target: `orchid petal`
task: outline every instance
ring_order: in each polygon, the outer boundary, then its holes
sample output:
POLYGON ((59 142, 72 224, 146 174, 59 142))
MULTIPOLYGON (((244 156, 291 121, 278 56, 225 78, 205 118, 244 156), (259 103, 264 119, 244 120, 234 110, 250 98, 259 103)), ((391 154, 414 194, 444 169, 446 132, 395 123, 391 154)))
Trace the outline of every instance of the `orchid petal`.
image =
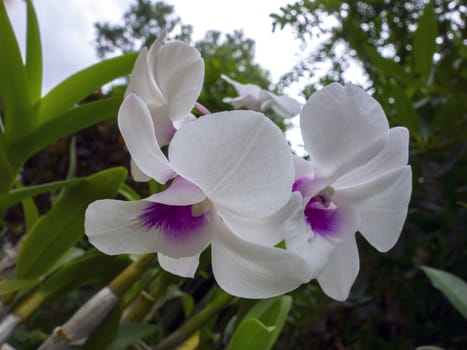
POLYGON ((143 101, 139 97, 134 94, 130 94, 124 100, 120 108, 118 116, 118 124, 126 145, 134 161, 140 170, 145 174, 153 178, 160 183, 164 183, 175 175, 167 159, 160 149, 155 134, 153 122, 149 110, 143 101))
POLYGON ((336 300, 342 301, 346 299, 355 280, 359 270, 359 257, 358 250, 354 235, 349 235, 342 243, 337 246, 329 260, 322 271, 317 278, 318 282, 325 293, 332 298, 336 300))
POLYGON ((329 260, 335 250, 347 236, 352 235, 356 232, 359 218, 356 212, 350 208, 346 207, 343 207, 334 209, 334 221, 327 232, 313 232, 305 217, 304 210, 297 211, 296 214, 290 217, 286 224, 285 239, 287 249, 298 254, 307 262, 310 274, 315 278, 319 275, 329 260))
POLYGON ((224 75, 221 75, 221 78, 233 86, 237 92, 240 96, 250 95, 256 99, 258 99, 259 96, 262 90, 259 86, 252 84, 243 84, 236 81, 224 75))
POLYGON ((262 217, 273 214, 288 202, 293 181, 293 164, 289 147, 278 127, 260 113, 249 111, 231 111, 208 115, 185 125, 177 131, 169 147, 169 158, 174 169, 182 176, 197 185, 214 204, 217 208, 235 213, 239 215, 262 217))
POLYGON ((295 174, 295 179, 296 179, 304 177, 309 177, 313 178, 315 177, 314 172, 315 174, 316 169, 312 164, 311 162, 299 157, 295 155, 293 155, 293 159, 295 174))
POLYGON ((412 181, 411 167, 406 166, 394 170, 383 175, 366 183, 346 188, 339 188, 334 198, 336 203, 352 203, 356 210, 358 210, 361 220, 359 230, 368 241, 372 245, 381 252, 385 252, 393 247, 399 238, 406 216, 411 193, 412 181))
POLYGON ((187 44, 182 42, 171 42, 162 46, 157 53, 152 59, 155 80, 167 103, 169 116, 172 121, 180 120, 190 113, 201 91, 204 78, 204 62, 200 55, 199 51, 187 44))
POLYGON ((385 145, 376 156, 361 166, 342 176, 333 183, 333 187, 337 191, 341 188, 352 187, 369 181, 395 169, 402 167, 407 164, 408 160, 409 136, 408 129, 401 127, 396 127, 390 129, 385 145))
POLYGON ((166 190, 156 193, 145 199, 152 202, 157 202, 169 205, 186 205, 198 203, 203 201, 206 197, 204 193, 194 184, 179 176, 177 176, 171 184, 166 190))
POLYGON ((247 298, 267 298, 286 293, 309 281, 310 277, 304 261, 296 254, 282 249, 253 244, 243 240, 228 231, 227 227, 224 225, 217 230, 212 243, 212 266, 215 279, 221 287, 231 295, 247 298))
MULTIPOLYGON (((206 213, 205 223, 197 226, 193 229, 176 236, 164 231, 159 227, 151 224, 148 211, 153 203, 145 200, 131 201, 107 200, 99 200, 90 204, 86 211, 85 218, 85 231, 91 243, 98 249, 109 255, 129 253, 134 254, 140 254, 154 252, 159 252, 174 258, 193 256, 199 253, 207 247, 213 234, 213 225, 209 225, 213 214, 206 213)), ((168 219, 174 222, 177 218, 173 217, 168 219)))
POLYGON ((364 163, 375 155, 384 145, 389 128, 385 114, 379 103, 363 90, 353 85, 343 86, 337 83, 333 83, 313 94, 303 108, 300 117, 301 127, 304 143, 312 161, 325 175, 345 173, 345 171, 364 163))
POLYGON ((254 111, 261 111, 260 101, 259 101, 254 97, 251 95, 243 95, 238 97, 232 98, 227 97, 223 99, 223 102, 226 103, 231 104, 234 108, 235 109, 239 109, 243 108, 254 111))
POLYGON ((262 94, 266 95, 273 103, 269 103, 267 107, 273 108, 273 111, 280 115, 284 118, 291 118, 295 116, 300 112, 301 106, 299 102, 294 99, 284 95, 279 96, 265 90, 262 90, 262 94))
POLYGON ((269 216, 261 218, 252 218, 239 215, 226 211, 219 210, 218 212, 223 221, 230 229, 234 234, 243 239, 252 243, 268 246, 273 246, 284 240, 284 224, 289 217, 294 214, 301 204, 302 198, 298 193, 292 193, 290 200, 283 208, 269 216))
POLYGON ((146 103, 158 103, 159 101, 156 94, 154 92, 156 88, 154 80, 152 79, 148 70, 147 62, 148 56, 148 50, 145 46, 140 52, 136 60, 131 73, 130 72, 129 81, 125 94, 127 97, 130 93, 134 93, 141 97, 146 103))
POLYGON ((130 172, 132 177, 135 182, 147 182, 151 180, 151 177, 148 176, 141 171, 136 164, 133 159, 130 159, 130 172))
POLYGON ((158 252, 158 260, 161 267, 165 270, 175 275, 188 278, 194 278, 199 263, 199 259, 200 255, 198 254, 194 256, 190 257, 173 258, 162 254, 158 252))
POLYGON ((176 130, 172 122, 169 118, 167 107, 167 105, 161 105, 161 106, 152 104, 148 106, 153 121, 156 138, 160 147, 168 145, 176 131, 176 130))

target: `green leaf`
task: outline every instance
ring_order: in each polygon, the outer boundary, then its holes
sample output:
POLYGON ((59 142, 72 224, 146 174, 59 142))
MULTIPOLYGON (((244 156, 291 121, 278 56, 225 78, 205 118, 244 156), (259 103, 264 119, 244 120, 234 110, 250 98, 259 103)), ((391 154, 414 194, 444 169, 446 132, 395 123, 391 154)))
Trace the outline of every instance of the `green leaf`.
POLYGON ((156 332, 156 326, 149 324, 131 323, 127 323, 121 325, 116 338, 110 345, 106 350, 126 350, 129 346, 146 337, 156 332))
POLYGON ((39 108, 39 119, 41 123, 49 121, 63 114, 79 102, 105 84, 110 82, 115 79, 129 74, 136 58, 137 53, 130 53, 121 56, 102 61, 76 73, 66 79, 54 88, 40 101, 39 108))
POLYGON ((373 47, 369 45, 365 44, 363 47, 366 52, 371 63, 383 74, 388 78, 395 78, 398 83, 401 83, 406 86, 410 86, 414 83, 410 76, 406 73, 404 71, 398 63, 388 58, 381 56, 379 52, 373 47))
POLYGON ((1 0, 0 5, 0 31, 1 35, 0 48, 0 99, 3 105, 5 130, 5 138, 7 143, 17 137, 22 135, 31 129, 32 113, 32 106, 27 79, 26 73, 17 41, 6 11, 5 2, 1 0))
POLYGON ((185 316, 186 317, 190 316, 193 312, 194 311, 195 303, 193 296, 180 290, 177 285, 170 285, 167 291, 166 300, 167 301, 168 300, 180 298, 184 312, 185 316))
POLYGON ((244 320, 240 324, 236 330, 229 345, 229 349, 253 349, 266 350, 271 349, 279 336, 291 307, 292 299, 289 295, 263 300, 255 304, 245 316, 244 320))
POLYGON ((257 319, 253 318, 247 318, 238 327, 230 341, 227 350, 234 350, 238 349, 247 350, 269 350, 272 346, 271 341, 272 335, 275 331, 275 327, 267 327, 257 319))
POLYGON ((421 128, 420 117, 418 113, 415 109, 411 101, 404 90, 397 85, 392 84, 388 87, 394 100, 394 106, 396 113, 395 115, 391 115, 392 118, 403 126, 407 127, 412 135, 417 139, 420 139, 421 132, 421 128))
POLYGON ((435 53, 436 45, 436 38, 438 34, 438 22, 434 10, 433 2, 431 0, 425 7, 422 16, 420 17, 417 29, 414 35, 413 49, 414 65, 415 70, 420 73, 422 82, 426 82, 430 74, 433 62, 433 54, 435 53))
POLYGON ((66 112, 60 116, 52 120, 45 122, 23 138, 17 141, 9 147, 10 154, 15 157, 25 159, 57 140, 64 138, 76 132, 105 120, 113 118, 117 115, 119 107, 122 101, 122 97, 110 97, 80 105, 66 112))
POLYGON ((0 281, 0 295, 6 294, 19 291, 25 289, 32 287, 38 284, 40 280, 29 279, 27 280, 4 280, 0 281))
POLYGON ((32 198, 27 198, 22 201, 22 207, 24 215, 26 232, 27 231, 28 231, 33 227, 34 223, 38 220, 39 216, 39 212, 32 198))
POLYGON ((467 283, 458 277, 448 272, 440 270, 425 266, 423 266, 422 269, 426 274, 429 278, 434 287, 440 290, 454 307, 467 319, 467 283))
POLYGON ((100 286, 106 284, 115 276, 125 268, 130 262, 129 258, 125 255, 113 256, 106 255, 94 249, 90 249, 80 256, 67 263, 61 268, 52 274, 50 278, 46 279, 38 290, 39 293, 48 297, 56 297, 85 285, 97 282, 100 286))
POLYGON ((116 194, 127 174, 125 168, 112 168, 87 177, 84 181, 68 189, 47 214, 41 217, 27 235, 20 248, 17 261, 16 272, 18 278, 27 279, 39 277, 48 272, 63 255, 76 243, 80 240, 84 232, 84 214, 87 207, 93 201, 104 198, 111 198, 116 194))
POLYGON ((42 51, 40 34, 38 22, 35 10, 31 0, 27 0, 27 25, 26 48, 26 63, 25 67, 30 89, 31 98, 33 103, 37 102, 41 98, 42 84, 42 51))
POLYGON ((140 199, 140 197, 131 187, 124 183, 123 183, 120 188, 118 193, 128 200, 136 200, 140 199))
MULTIPOLYGON (((29 231, 32 227, 39 217, 39 212, 32 198, 29 197, 22 200, 22 206, 25 224, 26 231, 29 231)), ((24 189, 24 186, 18 181, 16 181, 15 186, 20 189, 24 189)), ((6 207, 2 207, 0 203, 0 212, 2 208, 3 209, 6 209, 6 207)), ((2 197, 1 195, 0 198, 2 197)))
POLYGON ((35 196, 55 190, 74 186, 84 181, 84 179, 71 179, 69 180, 59 181, 33 186, 19 188, 15 189, 8 193, 0 196, 0 211, 5 209, 12 205, 29 198, 35 196))

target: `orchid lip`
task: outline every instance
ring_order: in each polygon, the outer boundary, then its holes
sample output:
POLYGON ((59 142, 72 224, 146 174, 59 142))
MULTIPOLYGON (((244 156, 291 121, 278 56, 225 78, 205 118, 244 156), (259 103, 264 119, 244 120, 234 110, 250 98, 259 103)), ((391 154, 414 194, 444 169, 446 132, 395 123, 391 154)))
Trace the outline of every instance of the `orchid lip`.
POLYGON ((150 202, 148 205, 138 217, 140 223, 147 231, 154 229, 159 230, 166 238, 174 240, 182 240, 191 238, 200 229, 205 226, 210 222, 209 208, 197 215, 193 214, 193 208, 197 205, 169 205, 160 203, 150 202))
POLYGON ((345 220, 340 209, 336 207, 334 203, 332 203, 332 198, 335 192, 332 187, 328 186, 323 190, 309 200, 306 205, 304 211, 305 220, 311 229, 313 238, 315 234, 323 237, 332 238, 338 236, 341 229, 342 225, 345 220))

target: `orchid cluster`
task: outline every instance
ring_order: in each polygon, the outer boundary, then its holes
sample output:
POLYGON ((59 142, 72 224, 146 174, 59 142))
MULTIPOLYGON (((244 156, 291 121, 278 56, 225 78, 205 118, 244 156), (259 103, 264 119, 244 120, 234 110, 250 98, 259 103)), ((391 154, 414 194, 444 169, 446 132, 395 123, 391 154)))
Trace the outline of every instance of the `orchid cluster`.
POLYGON ((144 48, 140 53, 131 74, 127 92, 118 114, 118 125, 132 159, 132 175, 137 180, 153 179, 166 186, 164 190, 139 201, 100 200, 91 204, 86 211, 85 230, 90 242, 106 254, 139 254, 157 252, 160 266, 171 273, 185 277, 193 277, 197 270, 200 254, 210 246, 213 275, 220 286, 230 294, 248 298, 266 298, 286 293, 315 278, 326 294, 337 300, 346 299, 360 267, 355 235, 358 230, 378 251, 387 251, 396 243, 406 216, 411 190, 411 170, 408 164, 408 131, 403 127, 390 128, 381 106, 361 88, 334 83, 315 93, 303 107, 296 101, 286 96, 278 96, 253 85, 244 85, 223 76, 239 93, 238 97, 225 100, 237 108, 245 107, 249 109, 211 113, 197 103, 204 79, 204 64, 199 52, 187 44, 175 41, 166 43, 163 33, 149 49, 144 48), (280 129, 260 111, 271 109, 286 118, 299 114, 304 144, 310 156, 309 161, 294 156, 280 129), (197 118, 190 113, 195 107, 205 115, 197 118))

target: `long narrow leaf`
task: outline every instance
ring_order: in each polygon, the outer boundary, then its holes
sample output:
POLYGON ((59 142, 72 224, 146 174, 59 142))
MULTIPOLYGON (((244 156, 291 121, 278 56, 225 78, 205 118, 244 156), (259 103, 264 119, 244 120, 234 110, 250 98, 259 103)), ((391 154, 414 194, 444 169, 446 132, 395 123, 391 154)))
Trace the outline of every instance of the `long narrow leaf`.
POLYGON ((418 27, 414 35, 413 49, 414 63, 414 69, 420 73, 422 82, 426 82, 431 70, 433 62, 433 57, 436 47, 436 38, 438 34, 438 22, 434 10, 433 1, 430 1, 425 7, 422 15, 419 20, 418 27))
POLYGON ((1 97, 4 112, 5 138, 7 143, 30 130, 32 118, 32 105, 27 80, 26 73, 21 55, 16 38, 7 14, 4 1, 0 1, 0 31, 1 35, 0 46, 0 99, 1 97))
POLYGON ((440 290, 445 296, 449 301, 454 308, 456 308, 467 320, 467 283, 458 277, 448 272, 424 266, 422 269, 426 274, 429 278, 434 287, 440 290))
POLYGON ((24 279, 37 278, 48 272, 69 249, 80 240, 84 232, 84 214, 88 205, 95 200, 112 197, 116 194, 127 173, 125 169, 120 167, 108 169, 88 177, 81 183, 68 189, 61 199, 57 201, 53 207, 46 215, 42 216, 27 235, 20 248, 17 261, 16 272, 18 278, 24 279))
POLYGON ((42 50, 39 26, 36 13, 33 4, 31 0, 27 0, 27 26, 26 49, 26 71, 29 83, 31 98, 33 103, 37 102, 41 97, 42 85, 42 50))
MULTIPOLYGON (((22 206, 26 230, 27 231, 32 228, 33 224, 36 222, 39 217, 39 212, 36 205, 31 197, 29 197, 22 200, 22 206)), ((18 189, 20 189, 24 188, 24 187, 18 180, 15 185, 18 189)))
POLYGON ((78 106, 66 112, 60 116, 43 124, 25 137, 12 144, 9 148, 11 155, 17 158, 26 159, 32 155, 55 141, 66 137, 76 132, 105 120, 113 118, 117 115, 122 99, 121 97, 111 97, 91 102, 78 106))
POLYGON ((44 184, 16 189, 7 194, 0 195, 0 209, 5 209, 10 206, 28 198, 35 196, 55 190, 68 187, 73 186, 85 180, 83 179, 71 179, 69 180, 52 182, 44 184))
POLYGON ((290 296, 282 296, 260 301, 253 306, 239 325, 233 335, 228 348, 230 350, 238 349, 267 350, 271 349, 279 336, 291 307, 292 299, 290 296))
POLYGON ((42 124, 63 114, 79 102, 105 84, 110 82, 117 78, 130 74, 134 62, 136 58, 136 53, 131 53, 103 61, 78 72, 66 79, 50 91, 41 101, 39 105, 39 119, 42 124))
POLYGON ((40 280, 3 280, 1 281, 0 282, 0 295, 6 294, 19 291, 25 289, 32 287, 38 284, 40 280))

